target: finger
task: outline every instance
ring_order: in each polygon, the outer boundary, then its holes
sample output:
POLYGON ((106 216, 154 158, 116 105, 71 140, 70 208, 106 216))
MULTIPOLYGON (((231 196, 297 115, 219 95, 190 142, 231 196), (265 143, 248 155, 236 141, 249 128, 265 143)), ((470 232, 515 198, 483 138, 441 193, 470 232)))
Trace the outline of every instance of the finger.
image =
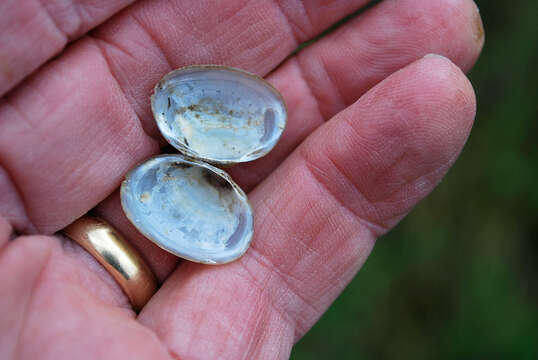
POLYGON ((110 283, 99 274, 105 270, 90 257, 84 262, 85 257, 73 256, 78 250, 70 243, 62 246, 58 238, 43 236, 27 236, 16 239, 0 250, 0 284, 3 292, 0 301, 0 358, 8 359, 169 359, 168 353, 153 333, 135 321, 133 312, 125 309, 125 298, 115 283, 110 283))
POLYGON ((63 227, 87 211, 117 188, 125 172, 142 159, 158 151, 157 144, 151 137, 157 134, 149 112, 149 94, 156 81, 172 67, 194 63, 225 63, 239 66, 264 74, 280 63, 306 36, 311 36, 357 7, 364 1, 349 2, 341 0, 333 2, 328 12, 314 2, 307 2, 303 10, 299 1, 281 8, 277 3, 264 1, 202 2, 198 1, 182 2, 149 1, 135 4, 99 30, 74 44, 64 55, 41 71, 0 104, 0 161, 19 191, 28 217, 39 231, 50 233, 63 227), (27 144, 33 144, 29 152, 27 144))
POLYGON ((478 9, 473 1, 462 0, 456 1, 402 0, 382 2, 337 31, 299 53, 268 78, 282 91, 290 112, 290 119, 283 137, 275 149, 267 156, 257 161, 239 166, 229 171, 245 190, 250 190, 263 179, 311 132, 324 121, 354 102, 371 87, 395 71, 429 53, 443 54, 466 72, 476 62, 484 43, 484 33, 478 9))
POLYGON ((467 138, 475 114, 475 101, 472 87, 461 71, 445 58, 430 56, 416 62, 387 78, 313 134, 269 177, 250 194, 255 213, 255 237, 250 250, 238 261, 221 267, 210 267, 184 262, 169 278, 139 316, 139 320, 154 330, 165 344, 179 357, 189 358, 203 352, 208 357, 286 358, 294 341, 300 338, 322 314, 359 269, 372 249, 376 237, 392 226, 435 186, 456 158, 467 138))
MULTIPOLYGON (((467 70, 476 59, 483 44, 483 35, 480 31, 480 19, 475 5, 470 1, 455 1, 406 0, 384 2, 362 14, 358 18, 287 61, 270 75, 269 79, 282 93, 288 106, 289 118, 287 127, 280 141, 273 151, 260 160, 227 169, 244 190, 250 190, 274 170, 291 151, 309 134, 327 119, 351 103, 374 85, 396 70, 432 51, 451 57, 458 66, 467 70), (413 21, 409 20, 409 14, 413 14, 413 21)), ((123 215, 117 192, 98 207, 98 214, 119 228, 144 255, 162 281, 178 263, 175 257, 166 253, 142 236, 123 215)))
POLYGON ((62 50, 68 42, 79 37, 111 16, 135 0, 108 1, 104 0, 70 0, 66 1, 58 0, 47 1, 35 0, 5 0, 0 3, 0 33, 8 36, 0 37, 0 97, 44 63, 62 50))

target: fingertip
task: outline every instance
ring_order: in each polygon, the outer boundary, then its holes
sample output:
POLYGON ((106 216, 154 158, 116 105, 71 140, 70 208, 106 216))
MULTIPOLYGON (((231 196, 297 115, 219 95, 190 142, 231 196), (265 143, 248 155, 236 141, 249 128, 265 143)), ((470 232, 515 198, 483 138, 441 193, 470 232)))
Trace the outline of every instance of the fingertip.
MULTIPOLYGON (((414 62, 393 74, 374 87, 356 102, 337 115, 312 137, 308 146, 316 152, 312 161, 321 168, 331 168, 335 164, 361 193, 367 198, 368 204, 359 208, 365 219, 388 228, 393 225, 422 198, 427 195, 441 179, 460 153, 469 135, 474 120, 476 103, 473 88, 461 69, 446 57, 430 54, 414 62), (337 146, 326 139, 338 139, 337 146)), ((347 187, 341 194, 353 192, 352 188, 347 187)))
POLYGON ((467 134, 471 129, 476 113, 476 96, 472 85, 470 81, 460 68, 448 58, 444 56, 436 54, 428 54, 417 62, 417 67, 422 76, 418 78, 423 84, 423 92, 426 99, 431 95, 431 100, 439 106, 441 110, 445 110, 447 113, 446 120, 452 120, 456 122, 451 125, 452 131, 459 130, 467 134))
POLYGON ((469 71, 476 62, 483 48, 485 40, 485 31, 479 9, 474 0, 444 0, 445 6, 440 10, 445 14, 444 17, 454 17, 460 21, 454 21, 449 31, 454 39, 461 38, 460 49, 460 54, 467 54, 463 57, 455 54, 454 58, 465 72, 469 71), (459 61, 459 57, 461 57, 461 61, 459 61))
POLYGON ((451 89, 457 88, 469 97, 469 103, 475 103, 475 95, 473 87, 469 79, 460 67, 447 57, 433 53, 425 55, 422 59, 422 65, 432 78, 434 83, 433 78, 438 77, 439 85, 451 89))
POLYGON ((445 32, 447 39, 453 39, 454 43, 451 51, 445 54, 461 67, 465 72, 469 71, 476 62, 482 50, 485 39, 485 33, 480 13, 477 4, 472 0, 443 0, 441 1, 432 2, 431 6, 438 8, 434 11, 438 14, 439 23, 438 30, 441 33, 445 32))
POLYGON ((407 142, 411 144, 417 153, 422 153, 422 158, 436 168, 444 164, 451 165, 461 151, 468 137, 474 121, 476 110, 476 99, 472 85, 462 70, 447 57, 436 54, 428 54, 404 68, 387 79, 378 91, 373 91, 372 101, 380 101, 381 96, 390 97, 392 105, 385 111, 399 114, 404 121, 397 121, 391 120, 390 128, 396 128, 400 134, 406 134, 407 142))
POLYGON ((482 50, 485 39, 485 33, 484 28, 478 7, 473 0, 440 0, 436 1, 426 0, 407 0, 409 4, 407 10, 402 10, 401 18, 412 23, 418 28, 427 29, 429 38, 433 41, 429 51, 439 52, 449 58, 466 72, 470 70, 477 60, 482 50), (442 46, 447 44, 451 46, 442 46))

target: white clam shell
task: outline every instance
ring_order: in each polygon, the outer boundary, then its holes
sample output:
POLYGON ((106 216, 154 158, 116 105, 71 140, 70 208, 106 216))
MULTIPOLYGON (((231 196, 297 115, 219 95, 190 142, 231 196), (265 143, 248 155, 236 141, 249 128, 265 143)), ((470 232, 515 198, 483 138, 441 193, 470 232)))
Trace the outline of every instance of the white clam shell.
POLYGON ((268 83, 258 76, 239 69, 214 65, 196 65, 182 68, 169 73, 156 85, 151 100, 153 113, 160 131, 170 144, 187 156, 215 164, 232 164, 254 160, 267 154, 276 144, 285 128, 287 113, 285 104, 279 93, 268 83))
POLYGON ((232 261, 241 256, 248 248, 253 234, 253 213, 246 196, 224 171, 206 163, 179 155, 161 155, 150 159, 133 169, 127 176, 121 187, 121 201, 125 214, 141 233, 161 247, 178 256, 192 261, 210 264, 220 264, 232 261))

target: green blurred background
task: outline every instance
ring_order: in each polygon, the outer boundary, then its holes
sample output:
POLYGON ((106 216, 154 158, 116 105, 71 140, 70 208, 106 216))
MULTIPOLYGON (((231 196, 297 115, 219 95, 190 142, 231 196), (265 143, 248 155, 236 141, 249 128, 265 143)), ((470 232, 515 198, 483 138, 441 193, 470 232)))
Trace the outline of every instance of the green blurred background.
POLYGON ((439 187, 388 235, 380 239, 365 266, 319 322, 294 348, 291 359, 538 359, 538 66, 538 0, 478 0, 486 32, 486 44, 481 58, 469 75, 477 93, 478 113, 472 134, 459 160, 439 187))

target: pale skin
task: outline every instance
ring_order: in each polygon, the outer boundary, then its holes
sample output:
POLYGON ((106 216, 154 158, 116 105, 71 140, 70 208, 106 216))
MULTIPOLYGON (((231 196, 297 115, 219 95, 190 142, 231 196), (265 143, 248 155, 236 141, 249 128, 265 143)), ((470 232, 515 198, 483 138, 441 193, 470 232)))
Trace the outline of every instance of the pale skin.
POLYGON ((290 56, 298 44, 311 38, 341 18, 365 5, 367 1, 228 1, 224 2, 198 1, 48 1, 3 1, 0 7, 0 259, 0 358, 5 359, 219 359, 287 359, 293 345, 309 330, 362 266, 379 236, 387 232, 439 183, 464 146, 475 116, 475 94, 464 73, 475 63, 483 45, 484 35, 478 10, 470 0, 385 0, 299 53, 290 56), (276 148, 266 158, 228 170, 248 193, 255 212, 255 235, 251 248, 239 261, 221 266, 210 266, 181 261, 146 240, 130 225, 120 209, 118 189, 125 173, 140 161, 160 152, 165 144, 151 118, 149 98, 153 85, 167 72, 183 65, 213 63, 239 67, 266 77, 282 93, 289 110, 288 126, 276 148), (126 297, 108 273, 80 247, 55 233, 90 210, 110 222, 140 251, 161 282, 160 289, 138 315, 133 312, 126 297))

